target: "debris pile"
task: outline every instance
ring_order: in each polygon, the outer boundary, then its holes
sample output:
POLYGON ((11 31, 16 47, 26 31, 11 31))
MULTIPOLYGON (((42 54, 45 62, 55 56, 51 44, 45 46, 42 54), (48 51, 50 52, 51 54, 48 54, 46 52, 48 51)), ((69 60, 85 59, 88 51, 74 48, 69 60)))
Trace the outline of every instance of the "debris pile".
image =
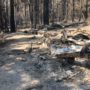
POLYGON ((88 40, 90 40, 90 38, 86 35, 82 34, 78 34, 74 36, 73 35, 73 39, 81 41, 88 40))

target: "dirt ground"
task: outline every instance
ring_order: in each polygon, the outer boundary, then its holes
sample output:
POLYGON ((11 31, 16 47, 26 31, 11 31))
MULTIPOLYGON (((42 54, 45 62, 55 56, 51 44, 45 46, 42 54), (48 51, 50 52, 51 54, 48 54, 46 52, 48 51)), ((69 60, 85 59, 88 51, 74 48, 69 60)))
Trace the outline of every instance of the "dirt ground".
MULTIPOLYGON (((49 52, 49 51, 46 47, 46 45, 41 44, 37 44, 42 38, 44 36, 40 35, 36 35, 26 34, 22 32, 16 32, 18 33, 7 35, 7 36, 5 44, 1 45, 0 48, 0 90, 90 90, 90 69, 87 67, 85 67, 85 60, 83 59, 77 59, 77 62, 80 64, 71 65, 62 61, 52 57, 49 52), (33 48, 32 52, 29 51, 31 47, 31 43, 33 42, 33 48)), ((82 32, 90 34, 89 29, 90 31, 90 27, 89 26, 87 27, 83 27, 82 30, 83 28, 82 32)), ((57 33, 57 37, 61 36, 59 35, 60 30, 57 31, 48 31, 48 33, 57 33)), ((73 32, 71 31, 70 33, 75 33, 80 31, 76 30, 73 32)), ((40 32, 43 33, 43 31, 40 32)), ((70 29, 72 30, 72 28, 70 29)))

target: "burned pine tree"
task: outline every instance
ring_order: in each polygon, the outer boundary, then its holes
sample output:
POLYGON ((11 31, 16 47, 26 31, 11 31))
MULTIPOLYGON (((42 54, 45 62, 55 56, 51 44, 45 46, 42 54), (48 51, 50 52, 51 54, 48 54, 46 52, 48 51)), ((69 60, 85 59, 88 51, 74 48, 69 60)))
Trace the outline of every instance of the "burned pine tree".
POLYGON ((68 15, 68 2, 67 4, 68 0, 62 0, 62 20, 63 20, 67 21, 68 15))
POLYGON ((3 32, 5 28, 5 16, 4 18, 5 14, 5 9, 4 5, 3 0, 0 0, 0 13, 1 11, 0 16, 0 28, 3 32))
POLYGON ((87 21, 88 15, 88 2, 90 1, 86 0, 86 14, 85 17, 87 21))
POLYGON ((30 0, 32 1, 29 0, 29 8, 30 18, 31 24, 31 28, 35 28, 36 29, 37 28, 37 24, 39 24, 39 0, 30 0))
MULTIPOLYGON (((15 32, 16 31, 16 27, 18 28, 26 26, 26 28, 28 27, 32 28, 36 28, 35 29, 39 27, 40 26, 44 27, 44 25, 48 25, 52 23, 62 23, 60 22, 67 23, 73 23, 78 22, 83 20, 84 21, 88 18, 89 14, 88 15, 89 11, 89 7, 88 9, 89 3, 88 5, 89 1, 90 0, 4 0, 6 3, 6 7, 5 8, 6 12, 5 10, 6 15, 3 20, 2 16, 3 18, 3 12, 2 14, 3 10, 2 11, 3 7, 1 7, 3 4, 0 5, 0 9, 1 13, 0 17, 1 27, 2 29, 3 27, 4 26, 4 28, 8 29, 9 23, 11 27, 11 32, 15 32), (76 10, 77 6, 81 7, 80 8, 79 10, 76 10), (15 6, 15 10, 14 12, 14 8, 15 6), (4 20, 5 22, 5 24, 3 22, 4 20), (10 1, 10 6, 9 4, 10 1), (84 7, 84 11, 83 9, 84 7), (9 13, 10 11, 10 15, 9 13), (83 17, 82 15, 83 13, 83 17), (10 22, 9 21, 10 18, 10 22), (3 26, 2 24, 3 24, 4 24, 3 26), (82 4, 83 3, 85 4, 82 4)), ((1 0, 0 2, 3 1, 3 0, 1 0)))
POLYGON ((30 21, 30 25, 32 29, 33 27, 33 1, 31 0, 29 0, 29 9, 30 21))
POLYGON ((34 0, 34 20, 33 18, 34 22, 34 28, 36 29, 39 22, 39 0, 34 0))
POLYGON ((43 15, 44 25, 48 25, 49 23, 49 0, 44 0, 43 4, 44 2, 43 6, 44 10, 43 9, 43 13, 44 17, 43 15))
POLYGON ((2 12, 3 14, 2 9, 2 0, 0 0, 0 13, 1 11, 0 16, 0 30, 1 28, 0 32, 2 29, 2 12))
POLYGON ((72 18, 72 23, 74 21, 74 17, 75 7, 75 0, 72 1, 73 5, 73 9, 72 18))
POLYGON ((16 32, 15 26, 15 22, 14 13, 14 0, 10 0, 10 24, 11 32, 16 32))
POLYGON ((10 20, 9 15, 9 0, 5 0, 4 3, 4 16, 3 14, 4 20, 4 28, 5 30, 3 31, 8 32, 9 32, 9 18, 10 20))

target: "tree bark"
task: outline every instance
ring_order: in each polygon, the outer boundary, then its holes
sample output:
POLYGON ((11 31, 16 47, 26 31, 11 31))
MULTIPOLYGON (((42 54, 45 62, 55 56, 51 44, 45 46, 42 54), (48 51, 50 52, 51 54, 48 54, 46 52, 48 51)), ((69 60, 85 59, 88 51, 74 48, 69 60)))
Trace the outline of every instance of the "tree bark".
POLYGON ((0 29, 3 30, 4 28, 4 23, 3 20, 4 22, 3 11, 4 13, 3 8, 3 2, 4 1, 0 0, 0 29))
POLYGON ((72 18, 72 23, 74 21, 74 17, 75 7, 75 0, 73 0, 72 4, 73 2, 73 10, 72 13, 73 11, 72 18))
POLYGON ((44 21, 44 25, 48 25, 49 23, 49 0, 44 0, 44 13, 43 11, 44 15, 43 13, 44 17, 43 19, 44 21))
POLYGON ((11 32, 16 32, 15 26, 14 13, 14 0, 10 0, 10 24, 11 32))
POLYGON ((88 0, 86 0, 86 21, 88 17, 88 0))

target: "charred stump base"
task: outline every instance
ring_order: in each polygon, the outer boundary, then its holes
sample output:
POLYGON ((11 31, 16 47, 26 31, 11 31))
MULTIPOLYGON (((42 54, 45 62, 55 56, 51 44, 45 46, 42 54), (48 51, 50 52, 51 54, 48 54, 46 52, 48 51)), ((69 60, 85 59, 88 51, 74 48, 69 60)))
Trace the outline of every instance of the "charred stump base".
POLYGON ((59 59, 63 59, 64 61, 65 62, 69 64, 74 64, 75 62, 75 58, 78 57, 79 57, 79 52, 75 52, 77 53, 71 53, 59 54, 55 56, 59 59))
POLYGON ((66 57, 68 58, 64 58, 67 63, 70 64, 74 64, 75 61, 75 57, 66 57))
POLYGON ((66 66, 66 68, 69 64, 70 66, 74 65, 75 59, 74 57, 67 57, 63 58, 60 58, 63 60, 60 61, 62 66, 66 66))

